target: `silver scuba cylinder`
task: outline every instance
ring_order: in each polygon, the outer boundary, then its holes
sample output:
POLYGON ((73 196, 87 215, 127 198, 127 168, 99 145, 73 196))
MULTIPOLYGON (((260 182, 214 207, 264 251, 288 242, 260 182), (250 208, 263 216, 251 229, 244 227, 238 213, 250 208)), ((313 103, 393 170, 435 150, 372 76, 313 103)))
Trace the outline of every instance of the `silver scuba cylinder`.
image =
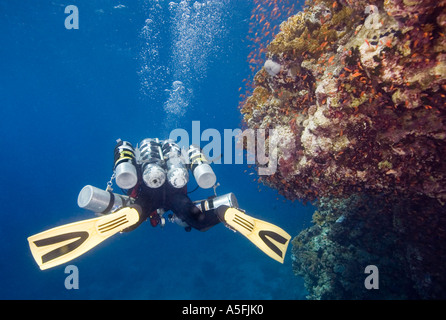
POLYGON ((141 162, 142 173, 142 177, 144 182, 148 187, 153 188, 157 188, 161 187, 164 183, 166 179, 166 173, 163 168, 164 164, 164 160, 162 152, 161 145, 158 139, 147 138, 147 139, 142 140, 139 149, 140 153, 140 157, 139 162, 141 162))
POLYGON ((231 207, 238 208, 238 202, 236 198, 234 193, 229 193, 224 195, 223 195, 206 199, 205 200, 195 201, 194 204, 203 212, 218 208, 219 206, 224 205, 231 207))
POLYGON ((103 190, 90 185, 86 185, 79 193, 77 202, 79 207, 85 209, 101 214, 106 214, 111 213, 123 207, 128 205, 132 202, 130 197, 113 193, 108 191, 103 190))
POLYGON ((174 214, 169 214, 168 217, 168 221, 172 223, 174 223, 180 226, 186 228, 190 226, 185 222, 179 218, 174 214))
POLYGON ((188 153, 190 162, 190 168, 194 176, 197 183, 201 188, 206 189, 213 187, 215 184, 217 179, 215 174, 208 162, 206 158, 198 146, 194 145, 190 145, 188 153))
POLYGON ((118 186, 122 189, 129 189, 133 188, 136 184, 138 180, 137 172, 135 165, 135 152, 133 146, 129 142, 118 139, 114 151, 114 169, 116 182, 118 186))
POLYGON ((162 150, 167 169, 167 179, 170 185, 176 188, 180 188, 184 187, 187 183, 189 179, 188 171, 185 165, 185 161, 181 153, 181 149, 174 141, 169 139, 164 141, 162 145, 162 150))

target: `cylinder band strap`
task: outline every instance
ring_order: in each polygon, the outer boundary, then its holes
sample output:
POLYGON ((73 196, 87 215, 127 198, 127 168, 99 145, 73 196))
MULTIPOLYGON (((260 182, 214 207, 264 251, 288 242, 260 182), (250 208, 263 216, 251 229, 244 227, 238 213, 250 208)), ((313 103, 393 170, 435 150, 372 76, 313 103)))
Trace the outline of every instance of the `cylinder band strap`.
POLYGON ((110 196, 110 200, 108 206, 100 213, 104 214, 111 210, 114 204, 115 198, 114 193, 108 190, 107 191, 109 192, 110 196))

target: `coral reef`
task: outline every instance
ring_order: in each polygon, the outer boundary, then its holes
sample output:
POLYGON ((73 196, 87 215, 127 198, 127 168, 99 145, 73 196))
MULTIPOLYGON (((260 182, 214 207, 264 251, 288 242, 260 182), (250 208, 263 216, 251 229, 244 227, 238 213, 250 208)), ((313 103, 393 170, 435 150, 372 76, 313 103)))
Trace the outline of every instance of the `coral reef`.
POLYGON ((323 198, 317 201, 318 208, 313 217, 315 225, 303 231, 293 239, 292 261, 295 273, 304 278, 310 299, 446 299, 446 275, 444 268, 446 253, 444 246, 446 242, 446 214, 441 204, 424 196, 416 199, 403 199, 392 196, 371 196, 362 194, 351 196, 345 199, 333 199, 323 198), (379 269, 379 290, 367 290, 364 286, 364 279, 368 276, 364 272, 366 265, 376 265, 379 269))
POLYGON ((312 201, 321 196, 347 195, 366 190, 375 194, 396 192, 408 196, 422 194, 446 203, 446 164, 440 156, 446 152, 446 126, 445 121, 446 99, 446 26, 444 8, 446 1, 374 1, 372 6, 367 1, 326 1, 318 0, 280 25, 281 30, 268 46, 268 68, 262 68, 255 76, 255 89, 240 107, 248 128, 273 128, 284 125, 289 126, 296 138, 294 146, 287 146, 292 152, 292 157, 278 159, 278 172, 262 180, 288 198, 312 201), (272 62, 275 69, 271 73, 272 62))
POLYGON ((444 224, 446 215, 446 163, 442 158, 446 153, 446 0, 336 0, 314 0, 307 2, 304 10, 290 17, 280 25, 280 31, 267 47, 266 57, 268 62, 254 77, 254 90, 239 106, 247 128, 280 129, 280 134, 273 134, 267 139, 274 148, 271 154, 277 157, 277 169, 274 174, 258 179, 291 200, 316 201, 317 210, 313 216, 314 225, 293 240, 293 265, 297 274, 304 276, 311 299, 376 298, 446 298, 446 283, 444 262, 446 257, 444 224), (364 289, 364 267, 369 264, 378 264, 383 272, 381 290, 373 292, 364 289), (278 136, 287 143, 272 143, 278 136))

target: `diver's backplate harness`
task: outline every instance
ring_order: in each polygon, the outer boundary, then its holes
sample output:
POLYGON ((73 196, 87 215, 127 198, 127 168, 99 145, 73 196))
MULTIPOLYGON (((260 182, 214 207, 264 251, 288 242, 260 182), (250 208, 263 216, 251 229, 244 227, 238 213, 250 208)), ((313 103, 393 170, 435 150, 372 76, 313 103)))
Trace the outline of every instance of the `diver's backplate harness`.
MULTIPOLYGON (((79 207, 92 211, 99 215, 103 215, 112 213, 135 202, 134 194, 124 195, 112 193, 113 179, 121 190, 131 190, 142 183, 149 188, 154 189, 159 188, 167 182, 174 188, 179 189, 185 187, 189 180, 189 171, 191 171, 199 187, 205 189, 214 188, 214 195, 205 200, 193 201, 197 208, 204 212, 215 209, 222 205, 238 208, 238 203, 234 194, 230 193, 219 196, 216 193, 216 176, 207 159, 198 146, 192 145, 186 150, 181 148, 172 140, 163 140, 148 138, 141 141, 136 148, 129 142, 118 139, 114 151, 114 162, 113 173, 105 191, 90 185, 85 186, 80 192, 78 198, 79 207)), ((188 232, 191 228, 174 214, 168 214, 168 220, 184 227, 188 232)), ((156 214, 161 226, 165 226, 164 208, 158 208, 156 214)))

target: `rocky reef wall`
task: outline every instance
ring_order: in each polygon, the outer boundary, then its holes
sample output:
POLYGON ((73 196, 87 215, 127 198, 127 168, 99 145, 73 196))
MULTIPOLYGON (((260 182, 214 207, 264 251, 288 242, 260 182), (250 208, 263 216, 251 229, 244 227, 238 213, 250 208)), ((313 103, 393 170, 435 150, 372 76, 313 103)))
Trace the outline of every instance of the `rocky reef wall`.
MULTIPOLYGON (((272 175, 262 177, 263 183, 277 190, 289 199, 316 202, 318 209, 313 227, 302 232, 293 242, 294 265, 296 273, 304 276, 311 298, 365 298, 363 287, 355 289, 356 280, 347 261, 379 260, 382 265, 388 266, 389 284, 398 278, 400 290, 380 291, 381 296, 368 293, 370 298, 446 298, 444 263, 434 264, 436 257, 446 257, 444 246, 446 238, 444 227, 446 212, 446 146, 446 0, 412 0, 338 1, 316 0, 308 1, 304 10, 290 17, 280 25, 280 31, 267 48, 267 62, 254 78, 255 87, 252 94, 240 105, 246 127, 280 130, 279 141, 274 141, 278 163, 277 171, 272 175)), ((272 143, 277 134, 266 140, 272 143)), ((363 268, 357 277, 364 278, 363 268)))
POLYGON ((444 208, 437 202, 421 197, 414 199, 407 199, 391 196, 373 196, 363 194, 351 196, 345 199, 332 199, 322 198, 317 201, 317 209, 313 216, 314 225, 294 238, 292 251, 293 267, 296 274, 303 277, 311 299, 444 299, 446 282, 444 262, 446 258, 444 246, 446 235, 445 229, 446 215, 440 213, 444 208), (363 284, 367 276, 364 271, 367 265, 375 265, 379 271, 378 290, 367 290, 363 284))

